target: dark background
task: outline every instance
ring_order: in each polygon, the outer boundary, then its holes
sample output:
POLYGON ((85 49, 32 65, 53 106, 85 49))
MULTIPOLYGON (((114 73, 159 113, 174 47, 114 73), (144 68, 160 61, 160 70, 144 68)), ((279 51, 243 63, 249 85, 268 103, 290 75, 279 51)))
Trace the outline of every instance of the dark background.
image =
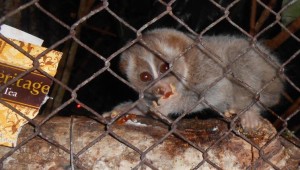
MULTIPOLYGON (((136 34, 115 18, 105 10, 103 10, 79 25, 77 35, 80 40, 105 58, 107 58, 132 39, 136 38, 136 34)), ((21 5, 30 2, 29 0, 16 0, 12 1, 0 0, 1 5, 0 10, 0 15, 4 23, 25 31, 44 39, 43 46, 48 47, 68 35, 70 31, 52 19, 34 5, 8 17, 3 16, 16 9, 21 5)), ((106 71, 78 91, 78 99, 96 111, 100 113, 110 110, 114 106, 121 102, 138 98, 138 94, 130 88, 106 71)), ((212 3, 207 0, 181 0, 175 2, 172 6, 174 15, 175 15, 187 24, 190 28, 199 33, 212 23, 225 14, 212 3)), ((127 22, 136 29, 140 28, 146 23, 166 10, 166 8, 162 3, 152 0, 109 0, 109 9, 127 22)), ((84 9, 83 15, 94 9, 102 5, 101 1, 97 0, 85 7, 80 8, 81 0, 42 0, 37 4, 66 24, 70 26, 76 22, 81 16, 79 10, 84 9)), ((79 84, 91 76, 97 71, 104 67, 104 62, 87 50, 80 46, 76 50, 74 64, 69 68, 71 72, 69 81, 67 85, 73 89, 79 84)), ((230 9, 230 19, 247 32, 249 32, 251 1, 247 0, 241 0, 230 9)), ((279 47, 274 52, 283 63, 289 58, 299 49, 300 43, 290 37, 286 42, 279 47)), ((207 35, 231 34, 243 36, 242 32, 227 21, 225 19, 204 34, 207 35)), ((167 15, 148 27, 146 30, 161 27, 170 27, 185 31, 187 31, 183 26, 171 17, 167 15)), ((299 87, 300 84, 299 79, 300 72, 299 66, 300 60, 297 56, 286 68, 286 75, 299 87)), ((76 108, 77 104, 74 102, 63 109, 58 113, 62 115, 79 114, 89 114, 89 112, 82 108, 76 108)), ((281 27, 277 23, 257 38, 261 40, 270 39, 276 35, 281 31, 281 27)), ((55 50, 64 51, 63 59, 67 61, 69 56, 68 52, 73 42, 70 40, 56 47, 55 50)), ((283 113, 292 104, 285 99, 283 99, 281 104, 275 108, 276 113, 283 113)), ((299 92, 288 84, 286 90, 288 95, 295 101, 299 96, 299 92)), ((120 75, 124 77, 118 70, 118 56, 111 61, 111 69, 120 75)), ((234 0, 215 0, 221 6, 226 7, 234 0)), ((276 17, 272 14, 265 23, 263 28, 273 22, 276 17)), ((70 92, 66 91, 63 98, 62 102, 66 101, 71 98, 70 92)), ((291 124, 298 126, 299 114, 292 119, 291 124)), ((54 108, 43 106, 44 114, 48 114, 54 108)), ((273 10, 278 11, 282 5, 279 0, 273 10)), ((258 4, 257 19, 264 8, 258 4)), ((67 66, 62 62, 59 69, 64 70, 67 66)), ((63 80, 66 77, 56 77, 63 80)), ((274 116, 269 118, 274 121, 274 116)), ((295 35, 299 35, 299 30, 295 35)))

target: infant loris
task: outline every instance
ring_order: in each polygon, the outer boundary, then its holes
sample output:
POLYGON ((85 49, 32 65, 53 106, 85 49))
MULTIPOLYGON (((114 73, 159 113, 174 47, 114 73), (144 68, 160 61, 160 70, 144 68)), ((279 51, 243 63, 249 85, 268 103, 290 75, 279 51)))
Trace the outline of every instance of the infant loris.
MULTIPOLYGON (((255 97, 259 96, 259 100, 265 107, 270 107, 278 103, 283 89, 283 83, 278 74, 279 62, 264 45, 256 44, 256 48, 252 48, 250 42, 243 38, 235 36, 203 36, 201 43, 195 43, 195 38, 188 34, 172 29, 163 28, 146 32, 142 37, 147 46, 138 43, 133 45, 121 54, 120 67, 130 83, 135 87, 138 92, 143 91, 144 95, 143 99, 149 107, 145 106, 142 102, 129 112, 137 114, 142 114, 151 111, 159 112, 164 115, 167 115, 197 112, 210 107, 201 100, 202 99, 221 113, 239 113, 247 108, 249 109, 239 115, 241 119, 242 126, 246 129, 252 129, 257 127, 261 124, 260 113, 264 108, 257 104, 251 105, 255 101, 255 97)), ((125 111, 131 106, 131 102, 127 102, 115 107, 113 113, 119 113, 125 111)), ((106 113, 105 116, 109 115, 111 113, 106 113)))

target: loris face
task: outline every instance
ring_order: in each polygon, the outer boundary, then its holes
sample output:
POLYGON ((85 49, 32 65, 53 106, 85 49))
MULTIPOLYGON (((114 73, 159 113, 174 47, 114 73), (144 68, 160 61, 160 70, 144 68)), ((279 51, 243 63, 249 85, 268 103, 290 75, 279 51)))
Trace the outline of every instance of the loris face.
MULTIPOLYGON (((184 34, 181 38, 177 32, 174 36, 172 31, 168 31, 163 37, 160 31, 160 33, 153 31, 144 35, 143 38, 149 48, 161 54, 161 56, 159 57, 146 47, 139 44, 136 44, 131 47, 122 54, 120 64, 121 69, 126 75, 129 81, 139 90, 143 90, 153 81, 159 77, 170 69, 170 64, 172 60, 182 54, 186 48, 192 44, 192 40, 188 39, 184 34)), ((185 63, 185 59, 184 55, 173 63, 173 67, 170 73, 169 73, 149 88, 145 90, 145 95, 150 97, 159 97, 170 91, 170 84, 174 85, 177 88, 182 88, 183 83, 180 77, 186 77, 188 70, 187 66, 185 63)))

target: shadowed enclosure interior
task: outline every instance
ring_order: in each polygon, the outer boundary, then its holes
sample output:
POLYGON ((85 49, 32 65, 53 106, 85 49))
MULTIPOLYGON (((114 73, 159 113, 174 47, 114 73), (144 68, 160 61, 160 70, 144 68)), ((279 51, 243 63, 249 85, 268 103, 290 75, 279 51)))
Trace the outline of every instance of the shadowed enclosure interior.
MULTIPOLYGON (((267 108, 262 114, 277 130, 276 137, 280 136, 291 142, 296 148, 300 148, 300 116, 299 112, 300 104, 300 17, 299 11, 293 17, 289 11, 294 8, 299 8, 299 1, 257 0, 172 0, 67 0, 60 1, 56 0, 16 0, 10 1, 0 0, 0 23, 9 25, 44 39, 43 46, 48 48, 48 52, 54 50, 63 52, 56 76, 51 78, 53 82, 49 94, 50 98, 41 108, 38 116, 40 120, 28 120, 33 132, 24 141, 0 156, 0 169, 4 168, 4 162, 8 161, 9 157, 20 151, 26 144, 35 138, 39 138, 70 155, 70 168, 84 169, 79 156, 105 137, 110 136, 138 153, 141 161, 133 167, 137 169, 143 166, 152 169, 158 168, 145 158, 148 152, 144 152, 138 149, 134 145, 115 134, 110 127, 118 123, 118 120, 105 120, 101 115, 120 103, 128 101, 137 101, 143 97, 143 92, 139 94, 121 72, 118 65, 121 53, 136 43, 142 43, 143 35, 146 31, 161 27, 173 28, 193 35, 201 45, 201 36, 233 35, 246 38, 251 43, 255 44, 259 41, 269 48, 280 61, 280 66, 277 70, 281 80, 285 82, 285 88, 279 104, 271 108, 267 108), (71 149, 62 146, 40 131, 46 123, 56 117, 87 117, 95 120, 106 127, 104 133, 98 135, 95 140, 75 154, 71 149)), ((200 113, 172 119, 175 122, 164 122, 169 130, 165 135, 177 135, 179 139, 192 146, 189 140, 177 134, 175 124, 183 119, 225 119, 230 128, 224 134, 223 140, 230 131, 251 144, 244 134, 238 134, 233 124, 237 124, 237 117, 233 120, 226 119, 223 114, 212 108, 200 113)), ((195 168, 201 168, 205 164, 209 164, 216 169, 223 169, 204 155, 195 168)), ((261 151, 260 155, 265 162, 275 169, 280 169, 270 162, 261 151)), ((4 100, 0 100, 1 104, 22 115, 4 100)), ((0 38, 10 44, 14 43, 0 34, 0 38)), ((26 74, 38 69, 38 65, 34 65, 26 74)), ((252 101, 260 104, 259 96, 252 101)), ((0 89, 2 94, 9 83, 0 89)), ((25 53, 20 47, 16 47, 20 52, 25 53)), ((253 168, 260 162, 254 162, 253 168)), ((271 143, 275 136, 267 142, 271 143)), ((165 138, 157 140, 163 142, 165 138)), ((72 146, 72 139, 68 145, 72 146)), ((206 149, 204 153, 210 152, 206 149)), ((264 56, 267 61, 268 56, 264 56)))

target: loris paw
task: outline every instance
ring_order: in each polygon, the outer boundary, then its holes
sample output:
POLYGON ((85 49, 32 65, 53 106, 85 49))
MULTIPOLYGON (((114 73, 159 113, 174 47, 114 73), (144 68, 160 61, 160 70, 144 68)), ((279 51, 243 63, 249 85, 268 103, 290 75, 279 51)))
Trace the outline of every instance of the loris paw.
POLYGON ((105 118, 111 119, 117 117, 117 116, 126 112, 130 114, 139 115, 145 115, 145 114, 141 112, 141 111, 134 107, 135 108, 130 109, 132 106, 132 102, 127 102, 123 103, 115 107, 112 111, 103 113, 102 116, 105 118))
POLYGON ((242 116, 241 114, 241 124, 244 130, 255 130, 259 128, 261 126, 262 122, 261 118, 259 113, 255 111, 249 111, 245 112, 242 116))
POLYGON ((227 110, 224 112, 224 116, 228 118, 234 116, 232 115, 236 115, 236 111, 234 109, 231 109, 227 110))
POLYGON ((117 116, 121 113, 120 111, 112 110, 113 111, 103 113, 102 116, 105 118, 110 118, 108 119, 113 118, 117 116))

